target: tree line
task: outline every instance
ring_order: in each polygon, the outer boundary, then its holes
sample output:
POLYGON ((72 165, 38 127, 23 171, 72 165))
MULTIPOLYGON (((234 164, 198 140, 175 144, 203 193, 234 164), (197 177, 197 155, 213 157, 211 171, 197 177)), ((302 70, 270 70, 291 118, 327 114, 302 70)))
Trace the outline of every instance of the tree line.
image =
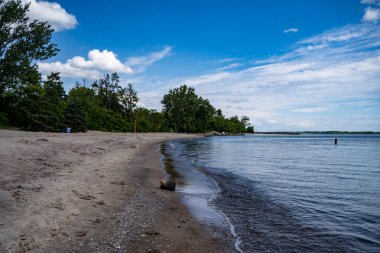
POLYGON ((240 119, 236 117, 226 118, 220 109, 215 109, 208 100, 197 95, 194 88, 185 85, 168 91, 164 96, 161 102, 163 107, 162 111, 151 110, 137 106, 139 99, 135 90, 131 84, 126 87, 120 86, 120 79, 117 73, 107 74, 90 84, 78 83, 66 94, 61 78, 59 73, 51 73, 44 81, 38 71, 37 61, 49 59, 57 54, 59 50, 56 44, 50 42, 53 31, 49 23, 29 20, 26 14, 30 5, 24 4, 19 0, 0 0, 0 127, 18 127, 22 129, 36 131, 60 131, 69 127, 76 131, 96 130, 126 132, 161 132, 165 131, 186 132, 207 132, 211 131, 237 133, 248 131, 253 133, 253 127, 248 122, 248 117, 244 116, 240 119))

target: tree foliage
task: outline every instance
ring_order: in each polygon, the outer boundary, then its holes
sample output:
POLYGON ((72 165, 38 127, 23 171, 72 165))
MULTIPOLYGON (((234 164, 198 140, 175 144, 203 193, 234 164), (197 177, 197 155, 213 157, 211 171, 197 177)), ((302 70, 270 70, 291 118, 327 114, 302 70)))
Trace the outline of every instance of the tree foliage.
POLYGON ((71 128, 72 132, 83 132, 87 131, 87 125, 85 117, 85 110, 83 104, 81 104, 79 100, 73 99, 68 100, 68 105, 65 111, 65 120, 64 122, 67 127, 71 128))
POLYGON ((194 88, 183 85, 181 87, 170 90, 163 98, 161 102, 163 106, 163 112, 167 121, 167 126, 168 128, 178 132, 203 132, 212 131, 236 133, 245 132, 245 124, 250 120, 245 115, 240 122, 236 115, 236 117, 234 117, 227 119, 223 116, 222 111, 213 107, 208 100, 196 95, 194 88))
MULTIPOLYGON (((14 112, 18 104, 20 96, 24 93, 32 92, 36 94, 29 94, 28 100, 32 97, 40 98, 43 94, 38 85, 40 81, 40 75, 37 70, 36 60, 45 60, 55 55, 58 51, 56 44, 51 42, 51 38, 53 30, 47 22, 30 21, 26 14, 29 8, 29 4, 24 5, 20 0, 0 0, 0 113, 9 120, 10 124, 17 124, 19 119, 14 116, 14 112)), ((35 121, 35 123, 40 122, 40 117, 34 117, 31 111, 26 113, 30 120, 35 121)), ((31 106, 36 106, 41 101, 37 100, 31 106)))
POLYGON ((136 107, 139 100, 138 96, 137 98, 137 93, 133 88, 132 84, 129 83, 127 88, 122 89, 121 92, 121 101, 124 108, 126 115, 130 118, 128 119, 133 120, 133 112, 136 107))

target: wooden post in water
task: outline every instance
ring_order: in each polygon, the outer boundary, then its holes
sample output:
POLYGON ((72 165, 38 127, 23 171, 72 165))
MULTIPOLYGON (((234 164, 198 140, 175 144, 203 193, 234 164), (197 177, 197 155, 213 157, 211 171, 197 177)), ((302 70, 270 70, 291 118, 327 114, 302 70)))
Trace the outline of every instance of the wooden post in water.
POLYGON ((335 145, 337 145, 337 138, 335 138, 335 145))

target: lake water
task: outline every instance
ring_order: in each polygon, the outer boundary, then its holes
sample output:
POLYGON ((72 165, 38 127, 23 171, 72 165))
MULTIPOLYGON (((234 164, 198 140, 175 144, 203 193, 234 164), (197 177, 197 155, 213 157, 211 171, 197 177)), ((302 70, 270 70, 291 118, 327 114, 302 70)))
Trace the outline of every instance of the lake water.
POLYGON ((178 181, 178 191, 195 215, 201 220, 217 224, 227 224, 236 238, 235 247, 242 252, 380 252, 380 135, 351 135, 304 134, 300 135, 256 135, 221 137, 212 137, 189 140, 171 141, 164 144, 161 148, 168 173, 178 181), (334 145, 334 138, 338 138, 338 145, 334 145))

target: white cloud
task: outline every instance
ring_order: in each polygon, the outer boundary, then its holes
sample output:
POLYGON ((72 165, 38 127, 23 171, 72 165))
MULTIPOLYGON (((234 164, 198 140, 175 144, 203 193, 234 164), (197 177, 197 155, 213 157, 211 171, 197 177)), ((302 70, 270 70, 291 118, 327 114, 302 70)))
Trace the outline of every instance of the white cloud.
POLYGON ((380 19, 380 9, 369 7, 365 9, 365 13, 363 17, 363 21, 377 23, 380 19))
POLYGON ((60 31, 74 28, 78 23, 75 16, 71 14, 67 13, 65 9, 61 7, 61 5, 55 2, 51 3, 46 1, 28 0, 22 0, 24 4, 30 3, 29 11, 27 15, 32 20, 37 20, 47 22, 52 25, 52 26, 56 31, 60 31))
POLYGON ((292 110, 294 112, 309 113, 322 112, 330 110, 332 108, 327 107, 323 107, 321 106, 319 107, 313 107, 299 108, 292 110))
POLYGON ((289 28, 285 30, 284 29, 283 33, 293 33, 298 32, 298 28, 289 28))
POLYGON ((163 58, 169 54, 171 47, 165 47, 162 51, 150 53, 146 56, 128 58, 127 63, 122 63, 114 52, 107 50, 99 51, 101 50, 95 49, 88 52, 88 60, 81 56, 76 56, 68 60, 64 63, 60 62, 55 62, 51 63, 43 62, 38 62, 39 69, 43 74, 47 74, 51 72, 60 72, 63 77, 80 77, 93 79, 97 78, 106 72, 117 72, 120 74, 130 74, 139 73, 145 70, 149 66, 155 62, 163 58))
POLYGON ((39 63, 38 64, 39 70, 42 74, 46 75, 52 72, 60 72, 61 76, 64 77, 74 77, 85 78, 96 79, 101 76, 102 73, 97 70, 93 69, 84 69, 76 68, 67 63, 55 62, 51 63, 41 62, 39 63))
POLYGON ((243 66, 243 64, 239 63, 233 63, 229 64, 225 66, 219 68, 220 72, 221 71, 232 69, 236 69, 235 68, 243 66))
POLYGON ((380 0, 361 0, 362 5, 363 4, 372 5, 380 5, 380 0))
POLYGON ((168 46, 165 46, 161 51, 150 53, 144 56, 131 57, 127 59, 126 64, 126 65, 131 66, 134 70, 135 72, 139 73, 145 71, 145 69, 151 65, 155 62, 160 60, 168 56, 172 50, 172 47, 168 46))
POLYGON ((337 29, 332 30, 312 37, 307 39, 302 40, 298 43, 301 44, 312 44, 327 43, 342 42, 357 38, 361 36, 367 32, 367 27, 361 26, 345 26, 345 27, 337 29))
POLYGON ((82 56, 77 56, 67 61, 67 63, 72 66, 76 68, 85 69, 96 69, 106 71, 114 71, 118 72, 131 74, 133 72, 131 68, 123 64, 117 59, 117 55, 111 51, 106 50, 100 51, 95 49, 88 52, 88 60, 85 60, 82 56))
POLYGON ((328 44, 318 44, 314 45, 308 45, 304 47, 301 47, 296 50, 297 53, 307 53, 311 51, 318 50, 320 50, 328 47, 328 44))
POLYGON ((219 73, 207 74, 195 77, 188 78, 178 82, 182 83, 187 84, 191 86, 195 86, 210 83, 217 82, 224 79, 228 78, 230 75, 230 73, 226 72, 221 72, 219 73))
POLYGON ((214 60, 214 62, 221 63, 228 63, 230 62, 242 60, 244 58, 224 58, 222 59, 214 60))
POLYGON ((100 51, 97 49, 93 49, 88 54, 88 60, 80 56, 76 56, 68 60, 64 63, 59 62, 49 63, 42 62, 38 63, 39 69, 42 73, 46 74, 52 72, 60 72, 62 76, 67 77, 82 77, 94 79, 100 76, 104 72, 115 72, 131 74, 133 72, 131 68, 121 63, 116 54, 111 51, 106 50, 100 51))
POLYGON ((235 104, 246 103, 250 101, 248 99, 243 97, 244 98, 229 99, 227 101, 233 104, 235 104))

